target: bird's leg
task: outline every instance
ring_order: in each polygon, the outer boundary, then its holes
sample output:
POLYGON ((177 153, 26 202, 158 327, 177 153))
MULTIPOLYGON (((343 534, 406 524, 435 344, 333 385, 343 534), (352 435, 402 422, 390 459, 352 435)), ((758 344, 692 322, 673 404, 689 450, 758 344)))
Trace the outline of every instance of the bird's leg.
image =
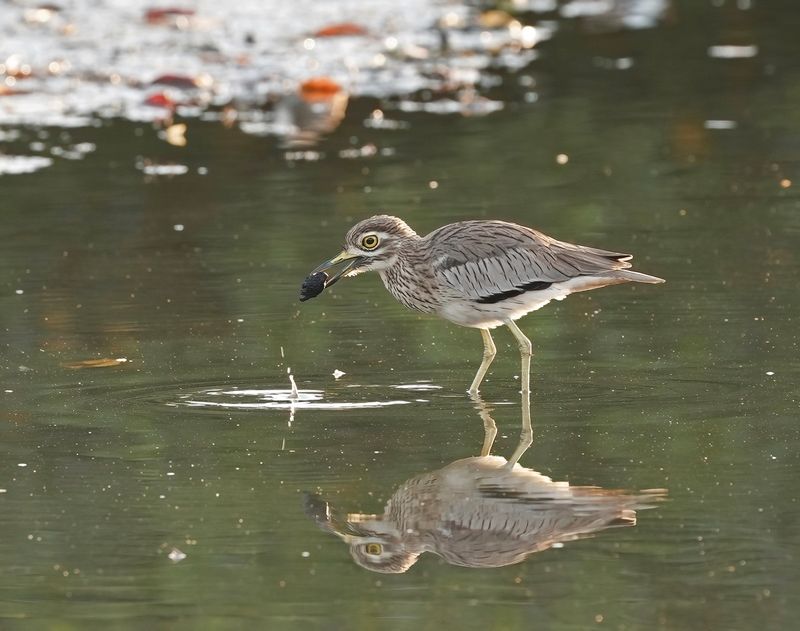
POLYGON ((513 467, 533 442, 533 437, 530 408, 530 364, 532 353, 532 346, 530 341, 511 319, 504 321, 516 338, 519 344, 521 359, 521 393, 522 425, 519 445, 512 456, 508 463, 509 468, 513 467))
POLYGON ((530 392, 530 365, 532 353, 532 345, 530 341, 513 321, 509 319, 504 322, 514 335, 518 341, 521 358, 521 374, 520 378, 521 384, 521 392, 524 394, 530 392))
POLYGON ((482 362, 468 391, 469 394, 473 396, 477 395, 481 383, 496 354, 496 348, 489 330, 487 329, 480 329, 484 345, 484 349, 482 362))
POLYGON ((493 418, 491 417, 489 408, 479 395, 477 393, 470 395, 484 424, 485 435, 483 444, 480 455, 484 457, 489 455, 497 433, 497 427, 493 418))
POLYGON ((510 469, 514 467, 522 456, 528 449, 531 445, 533 441, 533 433, 531 420, 530 401, 530 392, 523 392, 521 396, 522 427, 520 437, 520 441, 514 453, 508 462, 506 466, 510 469))

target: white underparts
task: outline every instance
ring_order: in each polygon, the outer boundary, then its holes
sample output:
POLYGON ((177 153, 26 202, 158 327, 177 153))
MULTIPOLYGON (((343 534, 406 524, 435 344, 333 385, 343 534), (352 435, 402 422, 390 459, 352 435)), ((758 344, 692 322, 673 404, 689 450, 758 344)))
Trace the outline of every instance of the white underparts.
POLYGON ((583 276, 556 283, 545 289, 531 291, 491 304, 482 304, 468 299, 448 301, 437 310, 438 315, 450 321, 463 326, 478 328, 493 328, 503 325, 506 319, 515 320, 546 305, 552 300, 562 300, 572 293, 583 291, 621 282, 619 278, 609 277, 583 276))

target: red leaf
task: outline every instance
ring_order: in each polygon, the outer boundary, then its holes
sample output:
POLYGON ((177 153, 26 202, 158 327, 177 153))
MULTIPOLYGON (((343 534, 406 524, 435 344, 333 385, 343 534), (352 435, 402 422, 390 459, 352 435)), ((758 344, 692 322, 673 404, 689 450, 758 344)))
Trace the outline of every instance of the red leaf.
POLYGON ((328 37, 351 36, 363 36, 368 34, 368 31, 363 27, 357 24, 345 22, 346 23, 332 24, 319 30, 314 33, 314 37, 328 37))

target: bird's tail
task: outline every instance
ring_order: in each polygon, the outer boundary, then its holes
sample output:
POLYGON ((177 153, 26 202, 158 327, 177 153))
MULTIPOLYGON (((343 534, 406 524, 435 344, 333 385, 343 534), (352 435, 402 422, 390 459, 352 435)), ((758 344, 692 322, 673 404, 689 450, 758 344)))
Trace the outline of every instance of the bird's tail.
POLYGON ((596 274, 590 274, 578 276, 560 284, 568 288, 568 292, 563 294, 562 298, 569 293, 586 291, 602 287, 630 282, 637 282, 654 284, 665 283, 664 279, 631 270, 623 269, 618 269, 596 274))
POLYGON ((618 270, 613 273, 615 277, 625 281, 639 282, 653 284, 665 283, 664 279, 650 275, 630 270, 618 270))

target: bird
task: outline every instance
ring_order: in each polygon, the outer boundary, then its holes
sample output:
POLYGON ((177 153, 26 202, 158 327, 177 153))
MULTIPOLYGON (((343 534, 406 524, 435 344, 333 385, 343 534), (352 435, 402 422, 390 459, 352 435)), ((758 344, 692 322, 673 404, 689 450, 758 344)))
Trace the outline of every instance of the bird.
POLYGON ((479 329, 483 340, 483 359, 468 390, 469 395, 476 395, 497 352, 490 330, 503 325, 510 329, 519 346, 521 362, 521 392, 530 393, 531 342, 515 321, 555 300, 562 300, 569 294, 627 282, 664 283, 663 279, 629 269, 632 255, 560 241, 529 227, 500 220, 468 220, 445 225, 421 237, 403 219, 383 214, 370 217, 354 225, 347 233, 342 251, 313 270, 303 285, 301 300, 313 297, 342 278, 373 271, 378 273, 388 291, 403 305, 417 312, 436 315, 458 325, 479 329), (326 271, 340 265, 337 271, 329 277, 326 271))
POLYGON ((306 513, 323 530, 336 535, 348 545, 353 560, 363 568, 380 573, 401 573, 407 571, 424 552, 434 553, 452 565, 476 568, 500 567, 521 562, 530 555, 566 541, 572 541, 611 527, 636 525, 636 510, 649 508, 666 494, 666 489, 653 489, 636 493, 590 486, 574 486, 518 465, 509 470, 506 460, 499 456, 481 456, 457 460, 440 469, 413 477, 402 484, 386 503, 382 514, 347 513, 344 520, 321 496, 308 494, 304 499, 306 513))

